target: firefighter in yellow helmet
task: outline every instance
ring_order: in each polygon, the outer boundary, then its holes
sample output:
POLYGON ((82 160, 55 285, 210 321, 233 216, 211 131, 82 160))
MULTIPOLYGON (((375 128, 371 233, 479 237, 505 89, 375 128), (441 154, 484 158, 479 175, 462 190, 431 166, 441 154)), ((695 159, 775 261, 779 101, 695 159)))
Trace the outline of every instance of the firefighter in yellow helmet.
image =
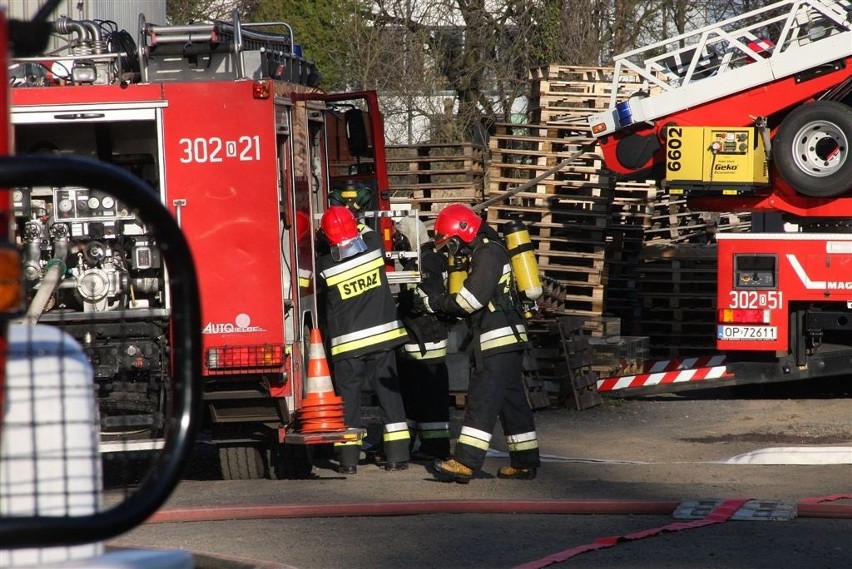
MULTIPOLYGON (((361 391, 365 378, 378 397, 383 430, 383 446, 386 459, 385 470, 403 470, 408 466, 410 437, 399 387, 395 355, 395 349, 407 341, 408 336, 403 323, 399 320, 384 266, 384 250, 380 236, 370 228, 358 224, 352 212, 344 206, 330 206, 321 218, 321 230, 330 249, 317 258, 317 292, 321 310, 321 324, 329 341, 333 381, 344 402, 344 418, 347 427, 361 428, 361 391)), ((336 444, 339 457, 339 472, 346 474, 356 474, 362 443, 336 444)))
POLYGON ((329 205, 338 205, 347 207, 357 214, 368 207, 372 198, 372 194, 367 186, 359 182, 347 181, 344 187, 338 187, 333 189, 329 195, 329 205))
POLYGON ((499 468, 497 476, 501 478, 528 480, 534 478, 541 461, 533 414, 525 394, 522 373, 523 352, 527 345, 527 333, 513 281, 512 267, 508 252, 495 231, 482 221, 470 207, 462 204, 453 204, 440 211, 434 225, 436 246, 447 249, 450 255, 465 253, 470 259, 468 275, 460 291, 453 295, 447 293, 428 297, 425 303, 427 310, 466 317, 472 333, 474 370, 470 378, 465 416, 453 457, 433 462, 434 475, 440 480, 468 483, 483 465, 495 425, 499 417, 509 452, 510 464, 499 468))

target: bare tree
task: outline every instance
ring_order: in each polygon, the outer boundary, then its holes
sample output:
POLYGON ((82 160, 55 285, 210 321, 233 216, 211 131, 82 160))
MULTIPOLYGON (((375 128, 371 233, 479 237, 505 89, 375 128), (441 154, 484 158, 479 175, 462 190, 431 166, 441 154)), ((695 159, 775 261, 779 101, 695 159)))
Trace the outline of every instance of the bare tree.
MULTIPOLYGON (((468 139, 479 129, 512 120, 513 105, 522 95, 529 95, 529 74, 531 69, 555 63, 570 65, 596 65, 609 63, 613 55, 632 48, 643 41, 660 39, 663 2, 676 0, 439 0, 430 3, 413 0, 376 0, 368 13, 375 27, 400 34, 399 29, 416 41, 404 44, 406 58, 401 67, 389 70, 384 78, 396 78, 397 91, 410 87, 415 90, 402 98, 410 102, 423 95, 422 87, 443 81, 455 101, 454 126, 440 131, 447 136, 468 139), (412 69, 411 62, 421 62, 423 66, 412 69)), ((389 58, 398 62, 399 53, 389 58)))
POLYGON ((183 24, 220 19, 221 20, 230 20, 235 9, 242 14, 250 13, 256 5, 256 0, 167 0, 166 6, 168 21, 173 24, 183 24))
MULTIPOLYGON (((395 81, 399 91, 408 86, 417 88, 430 84, 439 88, 438 92, 454 98, 452 124, 446 120, 447 108, 441 96, 431 101, 442 108, 431 110, 433 120, 442 125, 437 134, 454 140, 467 140, 475 133, 496 123, 510 120, 513 102, 528 91, 528 75, 530 67, 541 63, 541 41, 536 40, 538 22, 530 3, 518 0, 495 2, 483 0, 441 0, 431 3, 396 0, 378 0, 370 13, 374 25, 408 38, 402 72, 391 75, 407 81, 395 81)), ((424 102, 422 90, 400 95, 404 100, 424 102)))
POLYGON ((176 22, 227 16, 235 8, 242 10, 245 20, 295 20, 307 56, 319 63, 325 90, 372 88, 381 93, 390 142, 417 143, 418 137, 453 141, 468 140, 497 123, 511 121, 518 98, 529 94, 529 70, 551 64, 576 65, 608 65, 617 54, 761 5, 770 0, 519 0, 318 0, 308 3, 291 0, 169 0, 169 17, 176 22))

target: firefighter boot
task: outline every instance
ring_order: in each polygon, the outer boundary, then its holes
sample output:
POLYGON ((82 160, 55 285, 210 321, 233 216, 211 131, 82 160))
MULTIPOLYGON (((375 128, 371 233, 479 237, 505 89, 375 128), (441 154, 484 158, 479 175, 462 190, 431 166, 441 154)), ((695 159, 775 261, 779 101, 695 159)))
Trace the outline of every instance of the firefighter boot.
POLYGON ((357 466, 360 455, 360 445, 353 445, 342 445, 337 447, 339 460, 338 473, 346 475, 353 475, 357 473, 357 466))
POLYGON ((442 481, 466 484, 474 477, 474 470, 452 458, 445 460, 435 460, 432 465, 437 479, 442 481))
POLYGON ((387 471, 400 471, 408 469, 408 462, 404 461, 398 462, 387 462, 383 468, 387 471))
POLYGON ((531 480, 535 478, 536 474, 536 467, 517 468, 512 466, 505 466, 500 467, 497 474, 498 478, 504 479, 531 480))

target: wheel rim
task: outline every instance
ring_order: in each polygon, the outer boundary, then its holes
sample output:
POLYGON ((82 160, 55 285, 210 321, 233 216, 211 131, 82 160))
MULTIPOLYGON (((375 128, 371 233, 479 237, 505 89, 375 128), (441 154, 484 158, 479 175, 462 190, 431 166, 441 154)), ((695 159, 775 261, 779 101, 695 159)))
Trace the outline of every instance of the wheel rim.
POLYGON ((823 120, 807 122, 797 133, 794 138, 792 155, 796 166, 802 171, 813 177, 826 177, 832 175, 841 169, 848 157, 848 140, 843 130, 833 123, 823 120))

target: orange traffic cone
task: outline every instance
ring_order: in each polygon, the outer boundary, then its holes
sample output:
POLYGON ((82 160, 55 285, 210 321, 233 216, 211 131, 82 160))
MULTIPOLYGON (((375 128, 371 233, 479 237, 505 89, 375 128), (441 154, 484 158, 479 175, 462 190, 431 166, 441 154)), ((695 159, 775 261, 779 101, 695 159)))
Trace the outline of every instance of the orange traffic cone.
POLYGON ((319 328, 313 328, 310 335, 309 356, 306 383, 305 396, 301 402, 301 407, 299 415, 301 432, 312 432, 335 431, 345 429, 342 398, 335 394, 319 328))

